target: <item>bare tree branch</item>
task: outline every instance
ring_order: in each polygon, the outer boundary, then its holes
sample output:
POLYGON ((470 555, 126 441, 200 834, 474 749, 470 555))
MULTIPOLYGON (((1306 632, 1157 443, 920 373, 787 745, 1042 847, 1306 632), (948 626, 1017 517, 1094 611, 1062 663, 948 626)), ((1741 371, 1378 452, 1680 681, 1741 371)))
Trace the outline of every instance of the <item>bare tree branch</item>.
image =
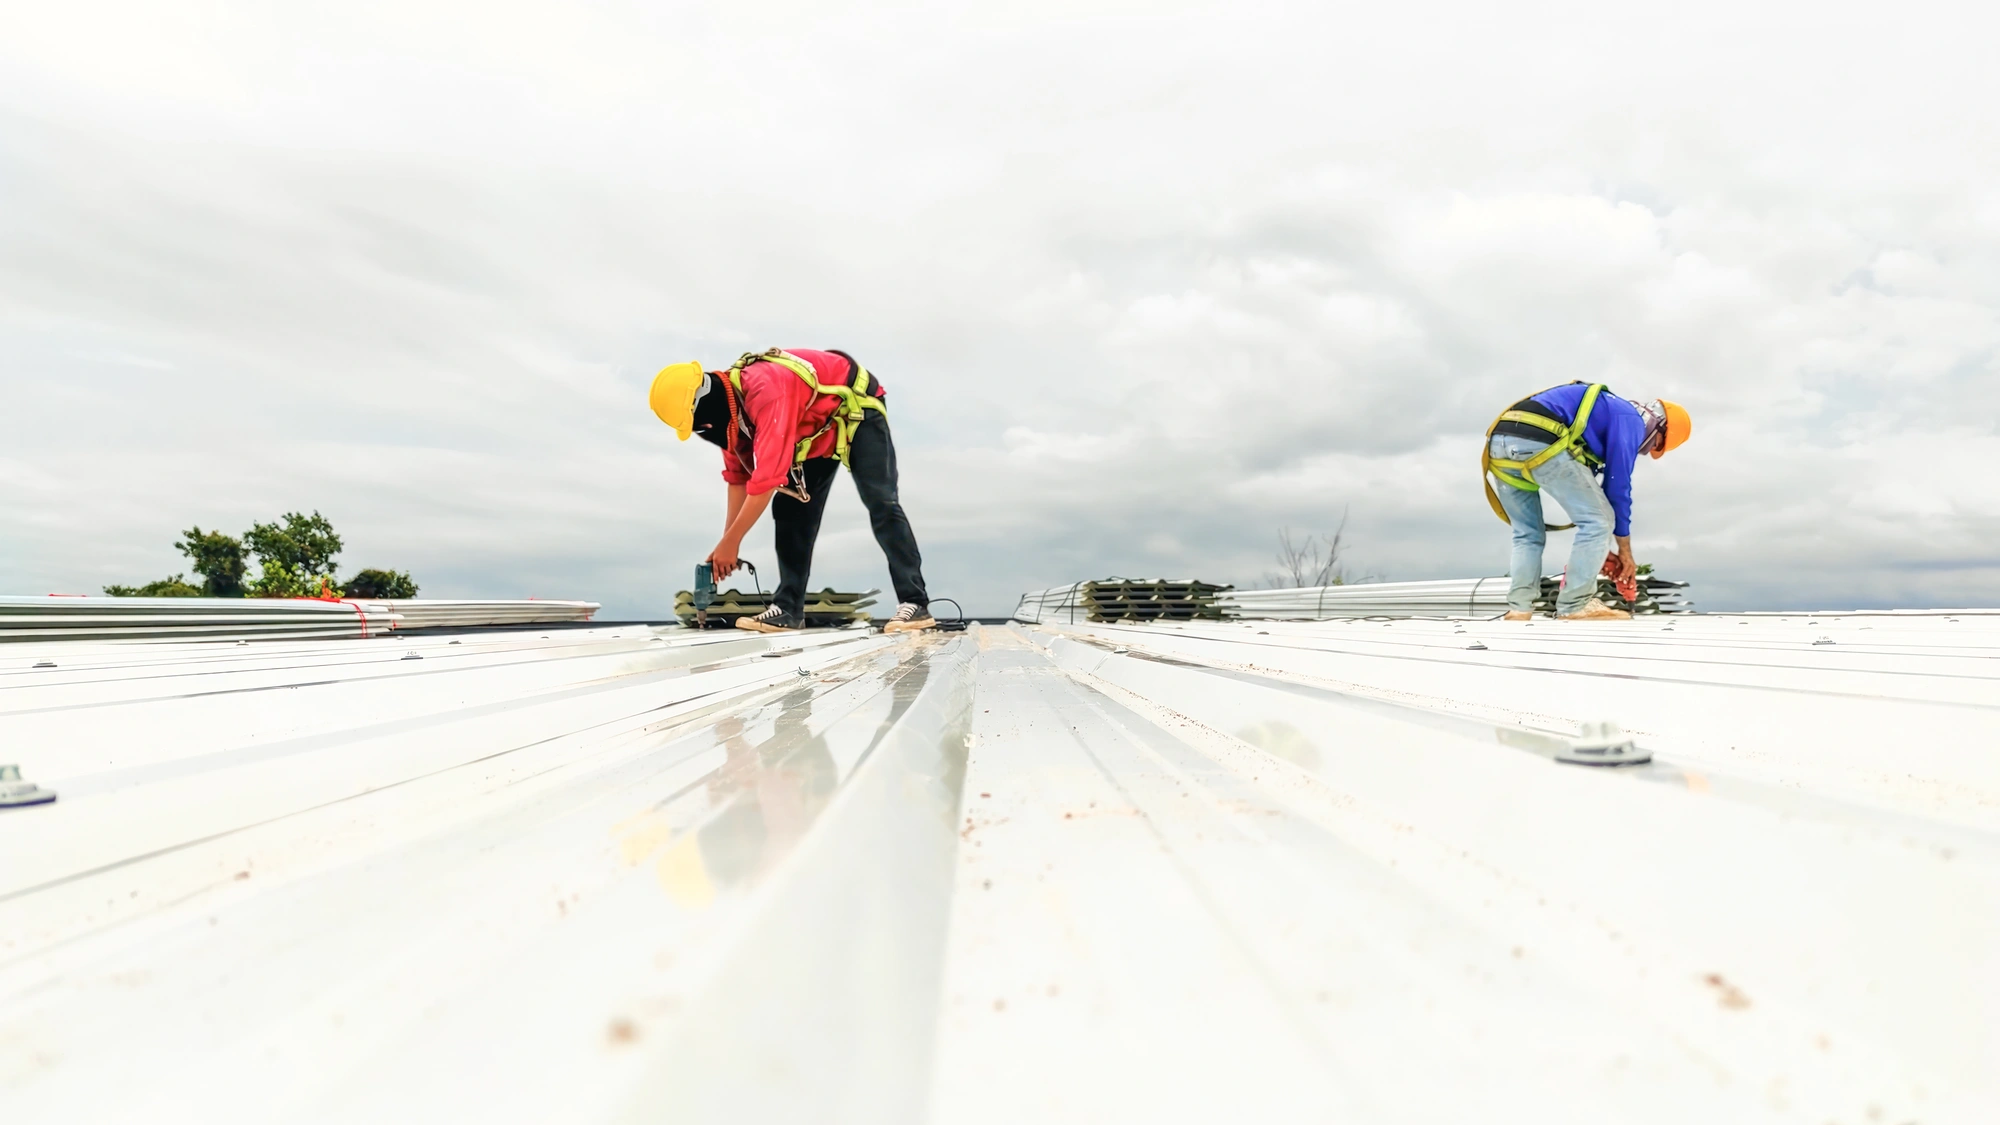
POLYGON ((1298 541, 1289 527, 1281 528, 1278 534, 1279 545, 1276 555, 1279 571, 1266 575, 1266 582, 1273 588, 1314 587, 1345 584, 1351 579, 1342 561, 1346 550, 1345 533, 1348 514, 1344 509, 1341 521, 1332 532, 1321 537, 1309 535, 1298 541))

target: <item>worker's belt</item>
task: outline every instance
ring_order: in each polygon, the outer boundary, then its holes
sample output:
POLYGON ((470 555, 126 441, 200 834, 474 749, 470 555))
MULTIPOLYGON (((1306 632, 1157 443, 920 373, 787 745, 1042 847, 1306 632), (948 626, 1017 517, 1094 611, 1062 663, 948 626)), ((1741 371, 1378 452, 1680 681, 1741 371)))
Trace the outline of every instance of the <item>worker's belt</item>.
MULTIPOLYGON (((1508 419, 1503 415, 1493 428, 1492 433, 1520 436, 1546 443, 1552 443, 1558 435, 1547 429, 1525 422, 1508 419)), ((1510 407, 1508 412, 1525 412, 1549 418, 1565 429, 1571 423, 1531 397, 1520 401, 1510 407)))

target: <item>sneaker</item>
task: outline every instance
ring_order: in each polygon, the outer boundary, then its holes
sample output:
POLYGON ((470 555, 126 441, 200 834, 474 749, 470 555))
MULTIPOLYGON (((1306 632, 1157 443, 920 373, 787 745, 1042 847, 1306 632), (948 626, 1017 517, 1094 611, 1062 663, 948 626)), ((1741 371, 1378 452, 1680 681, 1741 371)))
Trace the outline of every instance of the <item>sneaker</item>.
POLYGON ((1530 611, 1523 611, 1509 610, 1504 617, 1504 621, 1528 621, 1532 619, 1533 615, 1530 611))
POLYGON ((901 603, 894 614, 884 626, 884 633, 895 633, 928 629, 935 626, 935 620, 925 608, 914 603, 901 603))
POLYGON ((736 628, 757 632, 770 633, 797 631, 804 625, 801 619, 787 615, 780 607, 773 605, 762 613, 753 617, 749 616, 738 618, 735 623, 736 628))
POLYGON ((1576 610, 1570 613, 1561 615, 1560 619, 1584 621, 1597 620, 1629 620, 1633 615, 1625 610, 1616 609, 1593 597, 1576 610))

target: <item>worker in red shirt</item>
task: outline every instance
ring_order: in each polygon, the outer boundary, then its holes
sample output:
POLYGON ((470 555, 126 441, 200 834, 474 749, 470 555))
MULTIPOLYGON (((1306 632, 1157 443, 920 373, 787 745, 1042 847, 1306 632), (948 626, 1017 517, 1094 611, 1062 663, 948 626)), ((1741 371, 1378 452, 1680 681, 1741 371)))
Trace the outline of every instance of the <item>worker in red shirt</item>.
POLYGON ((772 512, 780 580, 770 607, 761 615, 738 619, 737 627, 765 633, 803 628, 803 609, 814 547, 832 480, 840 464, 847 464, 885 556, 899 604, 884 630, 891 633, 932 628, 918 545, 898 497, 896 456, 886 413, 886 392, 878 380, 844 352, 776 348, 743 356, 727 371, 704 371, 699 363, 677 363, 662 370, 652 384, 649 400, 654 413, 684 440, 695 433, 721 448, 728 498, 725 531, 708 558, 718 582, 737 569, 742 540, 768 507, 772 512))

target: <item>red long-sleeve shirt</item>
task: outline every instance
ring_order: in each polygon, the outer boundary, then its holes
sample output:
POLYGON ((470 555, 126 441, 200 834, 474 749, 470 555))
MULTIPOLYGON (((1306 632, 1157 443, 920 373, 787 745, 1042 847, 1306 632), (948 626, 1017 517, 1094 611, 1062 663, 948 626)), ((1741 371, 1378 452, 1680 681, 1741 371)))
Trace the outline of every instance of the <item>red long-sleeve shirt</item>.
MULTIPOLYGON (((818 433, 808 452, 809 457, 834 456, 835 436, 831 427, 819 433, 842 402, 838 396, 816 394, 794 371, 769 361, 748 364, 742 371, 742 408, 755 437, 749 464, 734 452, 724 451, 722 478, 732 485, 745 485, 748 495, 768 493, 784 483, 793 464, 798 442, 818 433)), ((853 367, 848 359, 836 353, 804 349, 785 349, 812 366, 821 385, 850 384, 853 367)))

